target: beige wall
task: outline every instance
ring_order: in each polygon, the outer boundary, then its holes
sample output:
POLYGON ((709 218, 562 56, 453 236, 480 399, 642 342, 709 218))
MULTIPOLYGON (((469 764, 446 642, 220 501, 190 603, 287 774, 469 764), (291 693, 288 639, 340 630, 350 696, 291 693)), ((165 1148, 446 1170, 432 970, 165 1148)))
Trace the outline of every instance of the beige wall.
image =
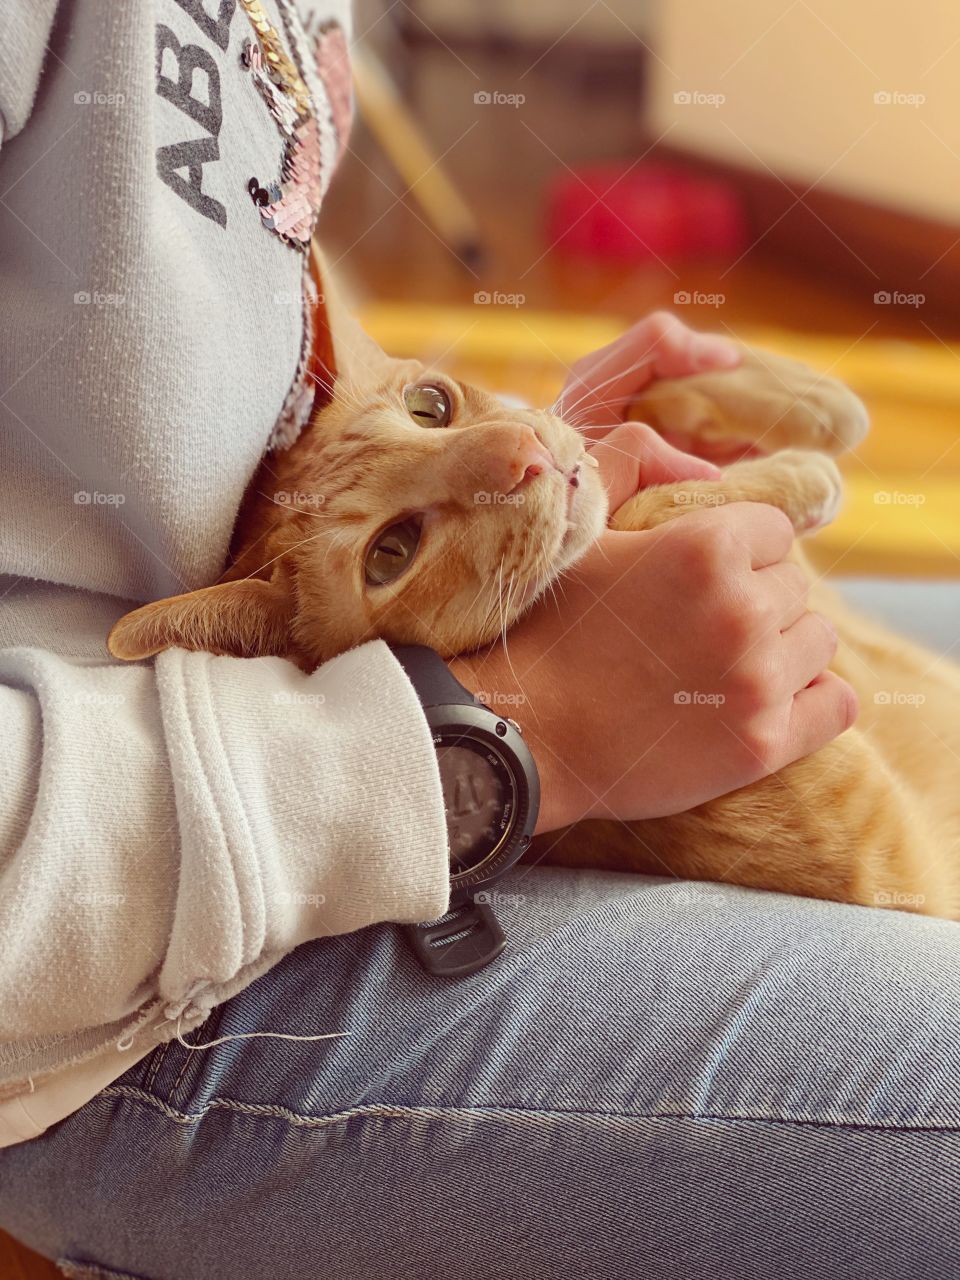
POLYGON ((501 34, 513 39, 552 42, 558 38, 624 45, 648 36, 650 0, 547 0, 440 0, 418 0, 415 11, 424 23, 441 33, 467 35, 501 34))
POLYGON ((654 133, 668 131, 665 141, 718 158, 762 168, 765 164, 779 174, 953 223, 960 223, 960 0, 781 0, 659 0, 653 44, 657 54, 650 103, 654 133), (875 94, 923 95, 920 105, 875 102, 875 94), (675 103, 676 93, 722 96, 723 102, 675 103))

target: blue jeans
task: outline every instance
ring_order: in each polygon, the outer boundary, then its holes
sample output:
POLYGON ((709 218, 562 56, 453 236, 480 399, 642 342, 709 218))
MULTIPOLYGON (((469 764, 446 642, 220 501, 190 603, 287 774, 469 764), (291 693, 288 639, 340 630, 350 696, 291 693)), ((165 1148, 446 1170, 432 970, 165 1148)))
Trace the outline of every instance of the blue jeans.
POLYGON ((157 1050, 77 1113, 37 1140, 0 1152, 0 1224, 74 1274, 200 1280, 295 1277, 301 1280, 550 1280, 592 1276, 609 1280, 945 1280, 960 1273, 960 931, 951 923, 712 885, 551 869, 520 870, 501 887, 510 951, 484 971, 456 983, 430 978, 417 967, 399 931, 387 925, 302 947, 213 1015, 191 1040, 265 1029, 304 1035, 349 1029, 349 1037, 309 1044, 254 1039, 192 1054, 175 1042, 157 1050))

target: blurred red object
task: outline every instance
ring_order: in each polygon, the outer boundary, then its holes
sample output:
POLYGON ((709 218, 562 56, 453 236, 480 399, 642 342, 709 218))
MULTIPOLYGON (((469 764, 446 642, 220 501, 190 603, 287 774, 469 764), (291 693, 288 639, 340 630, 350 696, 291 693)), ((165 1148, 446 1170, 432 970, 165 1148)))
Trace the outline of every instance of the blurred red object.
POLYGON ((560 175, 548 188, 547 197, 549 243, 558 250, 598 258, 628 262, 662 261, 670 262, 707 257, 733 258, 748 242, 745 211, 734 185, 721 179, 706 177, 674 164, 651 162, 632 167, 622 164, 594 165, 560 175))

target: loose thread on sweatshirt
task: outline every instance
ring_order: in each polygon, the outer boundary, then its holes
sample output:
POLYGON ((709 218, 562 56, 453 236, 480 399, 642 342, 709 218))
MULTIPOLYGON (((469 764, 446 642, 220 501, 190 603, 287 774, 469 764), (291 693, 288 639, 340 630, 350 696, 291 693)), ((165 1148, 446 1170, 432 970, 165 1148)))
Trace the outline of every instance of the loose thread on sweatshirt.
MULTIPOLYGON (((312 1042, 335 1038, 341 1038, 351 1035, 350 1031, 312 1035, 298 1035, 269 1031, 231 1034, 206 1043, 190 1044, 183 1039, 181 1028, 181 1019, 177 1018, 176 1039, 183 1047, 191 1051, 204 1051, 229 1042, 258 1038, 272 1038, 291 1041, 312 1042)), ((133 1043, 133 1034, 129 1035, 116 1042, 117 1051, 124 1052, 131 1048, 133 1043)))
POLYGON ((191 1044, 184 1040, 181 1033, 181 1022, 178 1017, 176 1039, 185 1048, 191 1051, 204 1051, 229 1042, 257 1038, 273 1038, 277 1039, 304 1042, 312 1042, 349 1036, 351 1032, 326 1033, 315 1035, 298 1035, 268 1031, 232 1034, 205 1043, 191 1044))

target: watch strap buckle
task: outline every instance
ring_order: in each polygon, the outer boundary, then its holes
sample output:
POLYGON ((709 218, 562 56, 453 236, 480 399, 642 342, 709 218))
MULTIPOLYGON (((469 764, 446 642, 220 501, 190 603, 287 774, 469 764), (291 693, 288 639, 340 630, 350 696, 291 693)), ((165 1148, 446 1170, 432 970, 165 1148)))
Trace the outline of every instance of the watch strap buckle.
POLYGON ((506 944, 505 935, 489 904, 470 901, 463 905, 453 908, 437 920, 405 926, 408 938, 419 961, 428 972, 441 977, 464 977, 477 971, 500 955, 506 944))

